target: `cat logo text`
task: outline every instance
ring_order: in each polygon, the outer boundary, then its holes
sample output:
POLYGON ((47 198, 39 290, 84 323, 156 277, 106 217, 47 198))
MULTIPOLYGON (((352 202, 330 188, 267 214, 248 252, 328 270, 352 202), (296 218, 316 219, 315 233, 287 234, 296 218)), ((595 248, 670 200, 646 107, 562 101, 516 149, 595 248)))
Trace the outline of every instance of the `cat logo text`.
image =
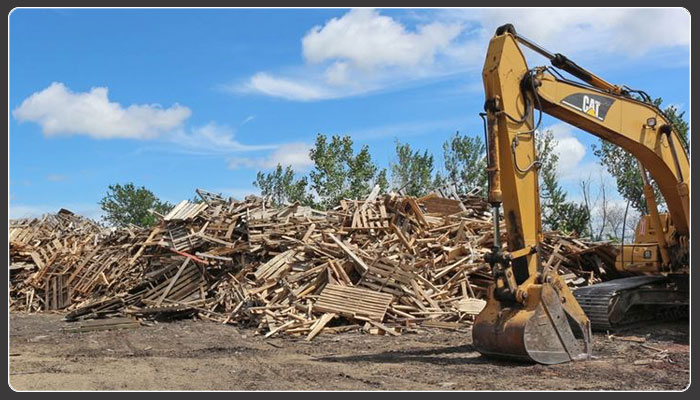
POLYGON ((575 93, 564 98, 561 102, 566 105, 578 111, 602 121, 604 120, 610 108, 615 100, 608 97, 583 93, 575 93))
POLYGON ((582 105, 582 111, 590 115, 600 119, 598 115, 599 108, 601 103, 588 96, 584 95, 582 105))

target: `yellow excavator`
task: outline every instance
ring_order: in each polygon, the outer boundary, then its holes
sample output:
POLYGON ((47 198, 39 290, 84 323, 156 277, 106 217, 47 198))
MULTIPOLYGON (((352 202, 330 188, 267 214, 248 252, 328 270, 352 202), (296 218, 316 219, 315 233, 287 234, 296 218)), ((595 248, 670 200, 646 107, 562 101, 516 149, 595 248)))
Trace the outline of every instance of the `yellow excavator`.
POLYGON ((493 208, 494 224, 494 246, 485 258, 492 268, 494 281, 489 290, 486 306, 476 318, 472 332, 474 346, 481 354, 528 360, 546 365, 591 358, 591 329, 612 329, 631 321, 640 321, 656 312, 678 308, 688 304, 689 260, 689 158, 682 138, 668 117, 642 92, 609 83, 578 65, 562 54, 553 54, 517 33, 511 23, 498 28, 489 45, 483 71, 485 95, 484 115, 487 143, 488 201, 493 208), (535 137, 540 125, 543 112, 624 149, 638 160, 643 178, 645 197, 650 213, 640 219, 633 244, 623 245, 617 257, 616 270, 638 274, 571 291, 553 266, 546 265, 539 254, 542 232, 538 178, 539 161, 536 154, 535 137), (528 68, 521 45, 549 59, 552 65, 528 68), (659 213, 649 175, 657 185, 666 203, 668 213, 659 213), (501 210, 507 231, 507 248, 499 241, 501 210), (567 72, 581 82, 565 78, 558 70, 567 72))

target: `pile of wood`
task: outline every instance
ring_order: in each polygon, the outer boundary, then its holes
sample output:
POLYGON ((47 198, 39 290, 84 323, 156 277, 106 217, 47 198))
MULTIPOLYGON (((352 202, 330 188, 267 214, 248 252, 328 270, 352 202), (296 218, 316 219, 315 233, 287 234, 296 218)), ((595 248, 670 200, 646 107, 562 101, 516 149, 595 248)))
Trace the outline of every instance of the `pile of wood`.
POLYGON ((46 215, 40 219, 11 220, 9 231, 10 251, 10 310, 30 311, 62 309, 71 304, 73 297, 89 295, 98 287, 109 286, 114 282, 106 283, 111 275, 121 276, 120 272, 114 273, 114 267, 118 267, 124 254, 123 245, 130 239, 137 243, 138 239, 130 227, 118 231, 104 228, 93 221, 76 215, 62 208, 57 214, 46 215), (98 264, 97 268, 84 268, 98 264))
POLYGON ((591 243, 555 232, 551 232, 545 235, 545 239, 541 246, 542 251, 545 256, 544 263, 555 267, 559 273, 569 285, 575 287, 586 286, 608 280, 618 278, 618 272, 614 267, 618 249, 607 242, 591 243))
MULTIPOLYGON (((182 201, 166 215, 160 215, 161 224, 151 229, 133 227, 109 230, 65 212, 36 221, 12 221, 10 232, 11 264, 11 309, 16 311, 65 310, 70 320, 119 315, 161 319, 195 316, 220 322, 254 327, 259 334, 303 336, 310 340, 320 333, 364 329, 370 332, 395 335, 416 325, 457 329, 480 312, 492 276, 483 256, 493 244, 493 226, 488 204, 478 197, 434 193, 421 198, 392 194, 380 195, 377 187, 365 200, 343 200, 335 209, 324 212, 294 204, 273 208, 261 197, 249 196, 242 202, 197 189, 201 202, 182 201), (57 217, 65 217, 72 222, 48 223, 57 217)), ((614 266, 614 249, 606 244, 591 244, 552 232, 542 247, 544 260, 557 267, 570 285, 588 285, 607 278, 614 266)))

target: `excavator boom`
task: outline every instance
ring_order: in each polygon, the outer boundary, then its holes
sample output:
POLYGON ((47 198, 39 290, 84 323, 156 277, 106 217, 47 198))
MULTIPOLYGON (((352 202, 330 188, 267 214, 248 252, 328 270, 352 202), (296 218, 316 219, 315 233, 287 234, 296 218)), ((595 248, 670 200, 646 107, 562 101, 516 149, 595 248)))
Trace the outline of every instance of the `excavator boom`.
MULTIPOLYGON (((626 88, 611 84, 579 66, 561 54, 553 54, 517 34, 511 24, 499 28, 490 42, 483 70, 487 137, 489 190, 488 199, 494 210, 495 237, 493 250, 485 258, 492 268, 494 281, 489 290, 487 305, 477 318, 472 332, 475 346, 483 354, 510 357, 550 364, 588 358, 591 354, 591 323, 571 291, 552 266, 545 264, 539 255, 542 232, 538 179, 539 163, 535 149, 535 135, 539 127, 542 113, 546 113, 623 148, 638 159, 646 181, 647 171, 657 184, 666 201, 675 229, 673 237, 662 236, 661 216, 656 212, 650 216, 667 255, 681 243, 687 243, 689 229, 689 161, 678 135, 662 112, 653 105, 631 98, 626 88), (519 43, 550 59, 553 65, 581 79, 585 84, 565 79, 550 67, 529 68, 519 43), (507 231, 507 251, 500 242, 498 229, 501 208, 507 231)), ((666 257, 665 266, 670 269, 670 257, 666 257)))

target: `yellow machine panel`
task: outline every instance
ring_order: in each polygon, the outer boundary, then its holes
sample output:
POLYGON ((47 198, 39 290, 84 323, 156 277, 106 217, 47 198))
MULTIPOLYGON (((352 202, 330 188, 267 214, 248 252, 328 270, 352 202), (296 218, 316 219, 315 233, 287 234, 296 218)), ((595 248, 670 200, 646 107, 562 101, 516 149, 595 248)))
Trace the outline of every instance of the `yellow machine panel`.
POLYGON ((638 273, 647 272, 658 272, 661 268, 661 259, 658 245, 654 243, 641 244, 624 245, 621 251, 616 258, 616 267, 617 271, 638 273))
MULTIPOLYGON (((646 215, 641 217, 635 230, 635 238, 634 236, 635 243, 644 243, 655 242, 657 239, 656 232, 651 215, 646 215)), ((663 234, 666 235, 669 231, 669 221, 668 214, 660 213, 659 216, 661 223, 663 234)))

